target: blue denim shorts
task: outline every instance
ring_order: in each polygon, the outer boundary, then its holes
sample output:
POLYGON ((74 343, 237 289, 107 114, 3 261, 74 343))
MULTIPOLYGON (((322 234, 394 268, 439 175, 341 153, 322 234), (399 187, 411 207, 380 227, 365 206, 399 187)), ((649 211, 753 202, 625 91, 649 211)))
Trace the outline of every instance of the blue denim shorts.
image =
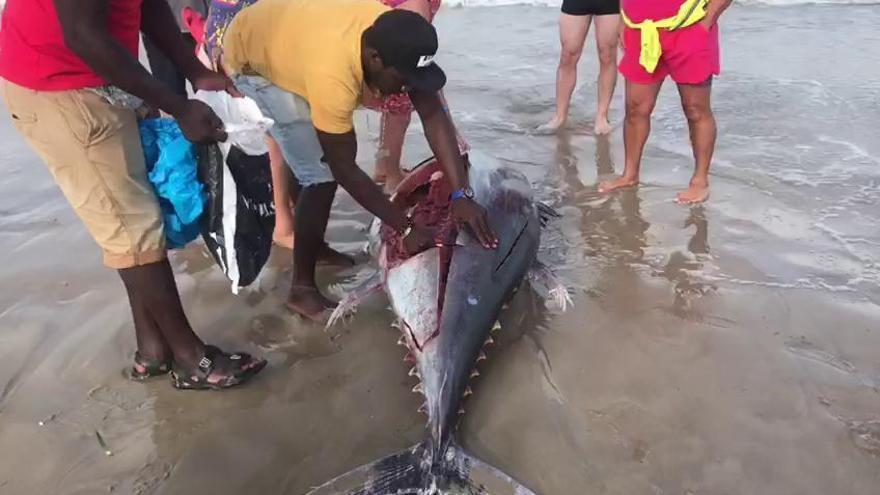
POLYGON ((335 181, 328 166, 323 160, 324 154, 311 118, 310 107, 307 101, 298 95, 280 89, 267 80, 259 76, 237 75, 232 78, 238 89, 256 102, 263 114, 267 117, 273 119, 275 123, 269 132, 278 144, 286 161, 300 184, 304 187, 335 181))

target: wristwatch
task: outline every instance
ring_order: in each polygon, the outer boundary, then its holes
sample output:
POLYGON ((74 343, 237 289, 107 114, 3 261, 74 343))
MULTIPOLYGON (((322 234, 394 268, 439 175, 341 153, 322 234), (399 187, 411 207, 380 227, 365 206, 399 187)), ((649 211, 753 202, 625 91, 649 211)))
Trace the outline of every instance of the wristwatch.
POLYGON ((472 188, 468 186, 457 190, 453 192, 450 196, 450 200, 454 201, 465 198, 470 199, 474 199, 475 194, 472 188))

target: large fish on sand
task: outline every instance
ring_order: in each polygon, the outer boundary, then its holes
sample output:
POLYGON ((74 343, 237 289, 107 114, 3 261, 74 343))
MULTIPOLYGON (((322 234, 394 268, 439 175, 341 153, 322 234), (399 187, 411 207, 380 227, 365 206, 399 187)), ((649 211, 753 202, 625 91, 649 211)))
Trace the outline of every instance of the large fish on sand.
POLYGON ((563 309, 570 301, 566 289, 550 272, 536 261, 542 226, 555 212, 533 201, 530 185, 522 174, 501 166, 493 158, 471 154, 469 178, 477 200, 485 207, 500 244, 496 250, 488 250, 452 224, 449 217, 449 187, 436 160, 425 161, 405 178, 392 200, 408 206, 417 223, 435 228, 437 246, 408 258, 397 234, 376 224, 371 231, 371 251, 378 259, 380 270, 376 277, 343 299, 329 323, 349 314, 368 294, 385 290, 398 320, 402 335, 399 343, 408 349, 407 359, 415 365, 409 373, 420 381, 414 390, 424 395, 423 410, 428 416, 428 433, 422 443, 339 477, 312 491, 312 495, 342 494, 351 495, 535 495, 509 476, 468 454, 457 444, 454 434, 462 412, 462 401, 472 393, 471 383, 499 326, 498 313, 527 278, 539 294, 550 298, 563 309))

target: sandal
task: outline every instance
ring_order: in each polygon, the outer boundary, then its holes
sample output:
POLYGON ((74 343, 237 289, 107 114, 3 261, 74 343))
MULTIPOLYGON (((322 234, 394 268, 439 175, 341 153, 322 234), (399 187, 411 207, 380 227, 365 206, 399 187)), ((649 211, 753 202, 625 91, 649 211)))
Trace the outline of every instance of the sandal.
POLYGON ((182 390, 209 390, 218 391, 240 385, 248 381, 260 372, 266 366, 267 361, 263 359, 257 359, 246 353, 226 353, 214 346, 207 345, 204 354, 195 371, 188 372, 175 367, 171 372, 172 385, 176 388, 182 390), (212 374, 220 375, 216 380, 211 380, 212 374))
POLYGON ((144 381, 149 379, 166 375, 171 371, 171 360, 161 361, 156 359, 146 358, 137 351, 134 358, 134 363, 128 374, 129 379, 135 381, 144 381))

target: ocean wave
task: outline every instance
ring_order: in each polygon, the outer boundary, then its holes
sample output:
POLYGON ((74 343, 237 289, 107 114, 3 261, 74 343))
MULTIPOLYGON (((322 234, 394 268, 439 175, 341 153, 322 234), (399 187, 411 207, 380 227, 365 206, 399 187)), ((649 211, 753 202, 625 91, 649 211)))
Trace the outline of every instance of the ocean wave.
MULTIPOLYGON (((880 4, 880 0, 738 0, 737 4, 748 5, 782 6, 803 5, 873 5, 880 4)), ((559 7, 563 0, 444 0, 444 5, 452 7, 487 7, 517 5, 546 6, 559 7)))

